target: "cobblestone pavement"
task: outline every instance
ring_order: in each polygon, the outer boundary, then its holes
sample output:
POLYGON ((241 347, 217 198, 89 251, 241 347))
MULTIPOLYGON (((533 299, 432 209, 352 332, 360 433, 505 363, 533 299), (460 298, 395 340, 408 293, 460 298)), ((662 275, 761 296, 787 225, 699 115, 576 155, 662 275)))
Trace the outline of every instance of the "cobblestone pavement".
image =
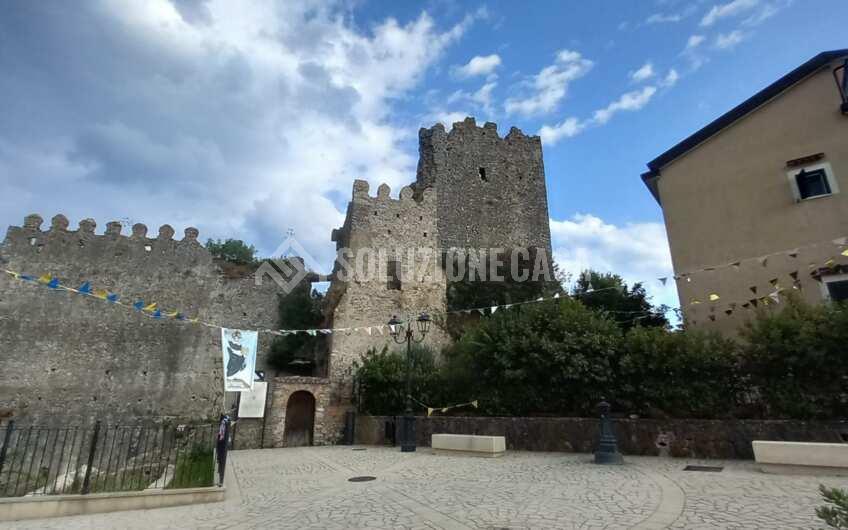
POLYGON ((514 452, 496 459, 434 455, 426 447, 413 454, 403 454, 394 448, 371 447, 355 449, 337 446, 232 452, 226 501, 221 503, 0 524, 0 529, 149 529, 182 528, 212 529, 331 528, 439 529, 444 528, 559 528, 589 530, 612 529, 798 529, 820 528, 813 509, 819 504, 817 484, 845 485, 846 480, 829 477, 783 476, 760 473, 752 462, 714 461, 627 457, 625 466, 595 466, 590 455, 514 452), (725 466, 721 473, 682 471, 687 464, 725 466), (354 483, 347 480, 360 474, 378 477, 375 481, 354 483))

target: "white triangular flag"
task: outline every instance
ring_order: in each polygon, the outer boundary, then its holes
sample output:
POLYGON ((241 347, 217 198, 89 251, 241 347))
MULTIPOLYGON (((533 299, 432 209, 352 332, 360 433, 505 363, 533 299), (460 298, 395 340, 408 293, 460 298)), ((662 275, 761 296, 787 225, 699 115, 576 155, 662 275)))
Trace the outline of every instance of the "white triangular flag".
POLYGON ((391 333, 395 333, 396 327, 395 325, 389 325, 390 331, 391 333))
POLYGON ((555 293, 553 297, 555 299, 561 298, 560 297, 560 293, 555 293))
POLYGON ((494 314, 498 308, 498 306, 491 306, 490 310, 492 315, 493 314, 494 314))
POLYGON ((770 298, 776 303, 780 303, 779 292, 780 291, 776 291, 774 292, 769 294, 769 298, 770 298))
POLYGON ((366 327, 365 329, 368 335, 371 335, 372 333, 372 328, 370 327, 366 327))
POLYGON ((481 315, 485 315, 484 310, 485 309, 479 308, 475 310, 481 315))
POLYGON ((540 302, 544 301, 544 298, 543 297, 539 297, 536 301, 536 302, 540 302))
POLYGON ((312 329, 310 330, 305 330, 306 332, 307 333, 312 336, 316 336, 317 334, 316 330, 312 329))

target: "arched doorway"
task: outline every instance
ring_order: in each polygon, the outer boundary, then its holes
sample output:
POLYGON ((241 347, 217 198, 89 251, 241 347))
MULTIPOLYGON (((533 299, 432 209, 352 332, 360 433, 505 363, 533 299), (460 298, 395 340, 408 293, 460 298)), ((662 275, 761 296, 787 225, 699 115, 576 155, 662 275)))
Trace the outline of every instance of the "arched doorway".
POLYGON ((295 391, 289 398, 286 406, 285 415, 284 446, 288 447, 301 446, 311 446, 313 442, 313 436, 315 405, 315 398, 309 391, 295 391))

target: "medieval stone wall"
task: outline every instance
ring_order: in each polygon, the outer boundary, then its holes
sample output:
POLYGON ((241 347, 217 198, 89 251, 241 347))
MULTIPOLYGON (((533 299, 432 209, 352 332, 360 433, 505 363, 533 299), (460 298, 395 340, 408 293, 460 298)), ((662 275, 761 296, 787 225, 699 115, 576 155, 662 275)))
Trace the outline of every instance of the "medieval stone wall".
MULTIPOLYGON (((154 319, 133 310, 92 298, 17 280, 2 273, 0 285, 0 413, 31 423, 63 421, 69 423, 94 419, 124 423, 161 418, 186 419, 216 418, 225 406, 221 370, 220 329, 168 319, 154 319)), ((252 277, 225 279, 205 248, 197 240, 197 229, 187 227, 183 240, 173 240, 174 231, 168 224, 161 227, 156 238, 148 238, 146 226, 137 223, 129 237, 122 235, 120 222, 108 223, 104 234, 96 234, 94 220, 81 220, 78 230, 68 230, 68 219, 57 214, 48 230, 41 230, 42 219, 38 215, 28 216, 22 227, 10 227, 0 252, 6 269, 36 276, 51 274, 63 284, 76 287, 84 282, 120 294, 126 304, 140 299, 225 327, 252 329, 274 327, 277 319, 277 291, 272 281, 257 288, 252 277)), ((271 337, 260 333, 258 366, 261 370, 271 337)))

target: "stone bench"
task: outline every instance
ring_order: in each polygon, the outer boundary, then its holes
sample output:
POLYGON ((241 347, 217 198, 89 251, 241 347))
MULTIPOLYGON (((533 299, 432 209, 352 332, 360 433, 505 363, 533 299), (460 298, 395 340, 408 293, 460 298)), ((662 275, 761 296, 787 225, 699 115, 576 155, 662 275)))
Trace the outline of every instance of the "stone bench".
POLYGON ((775 441, 752 441, 756 463, 761 464, 761 470, 770 473, 848 475, 848 444, 775 441))
POLYGON ((465 454, 477 456, 492 457, 498 457, 503 455, 505 451, 505 436, 499 436, 465 435, 455 434, 433 434, 431 437, 431 446, 435 454, 465 454))

